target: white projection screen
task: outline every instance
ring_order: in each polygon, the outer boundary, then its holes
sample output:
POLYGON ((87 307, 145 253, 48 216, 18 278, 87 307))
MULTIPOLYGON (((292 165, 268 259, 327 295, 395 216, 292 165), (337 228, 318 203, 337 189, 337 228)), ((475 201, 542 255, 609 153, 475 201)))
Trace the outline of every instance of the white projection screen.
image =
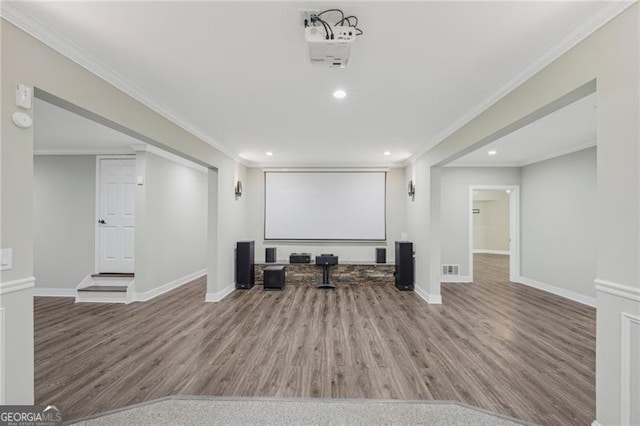
POLYGON ((386 240, 385 206, 386 172, 274 172, 266 171, 265 176, 265 240, 386 240))

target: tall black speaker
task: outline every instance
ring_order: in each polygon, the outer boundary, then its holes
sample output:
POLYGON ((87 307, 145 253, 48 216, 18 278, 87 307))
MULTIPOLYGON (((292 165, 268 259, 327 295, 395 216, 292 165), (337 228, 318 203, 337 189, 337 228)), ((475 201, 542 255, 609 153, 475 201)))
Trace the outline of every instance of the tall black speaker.
POLYGON ((396 241, 395 244, 395 285, 400 290, 414 290, 414 255, 412 242, 396 241))
POLYGON ((236 251, 236 289, 248 289, 254 286, 255 282, 254 241, 238 241, 236 251))
POLYGON ((387 263, 386 262, 386 248, 376 248, 376 263, 381 264, 387 263))
POLYGON ((274 247, 267 247, 269 248, 265 248, 265 262, 268 263, 275 263, 276 261, 276 248, 274 247))

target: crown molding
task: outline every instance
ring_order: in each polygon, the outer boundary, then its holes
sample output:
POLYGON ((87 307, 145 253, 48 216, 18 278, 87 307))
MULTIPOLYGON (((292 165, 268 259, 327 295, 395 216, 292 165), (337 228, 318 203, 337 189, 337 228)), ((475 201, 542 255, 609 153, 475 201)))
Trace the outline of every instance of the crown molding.
POLYGON ((517 73, 504 85, 478 105, 435 136, 421 149, 404 162, 404 166, 410 165, 423 155, 491 107, 497 102, 543 69, 625 10, 636 2, 636 0, 627 0, 618 2, 609 2, 605 8, 597 15, 571 30, 559 41, 547 49, 544 54, 517 73))
POLYGON ((123 149, 97 149, 63 150, 48 150, 36 149, 32 152, 34 156, 61 156, 84 155, 133 155, 135 151, 131 150, 127 150, 122 148, 123 149))
POLYGON ((69 40, 63 37, 39 21, 30 16, 21 9, 18 1, 5 1, 0 3, 0 16, 4 19, 59 53, 136 100, 176 125, 214 148, 235 161, 247 166, 247 162, 208 136, 203 131, 175 112, 164 106, 142 91, 117 72, 103 64, 93 56, 69 40))

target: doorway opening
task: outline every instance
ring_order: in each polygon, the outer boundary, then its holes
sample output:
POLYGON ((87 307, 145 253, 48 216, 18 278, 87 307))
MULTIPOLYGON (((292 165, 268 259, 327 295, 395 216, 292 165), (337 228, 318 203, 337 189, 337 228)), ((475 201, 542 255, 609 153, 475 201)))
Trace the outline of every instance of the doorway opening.
POLYGON ((520 254, 519 250, 520 218, 519 185, 469 185, 469 272, 471 281, 473 282, 474 272, 474 254, 480 254, 505 255, 509 256, 509 278, 511 282, 517 281, 520 274, 520 254))

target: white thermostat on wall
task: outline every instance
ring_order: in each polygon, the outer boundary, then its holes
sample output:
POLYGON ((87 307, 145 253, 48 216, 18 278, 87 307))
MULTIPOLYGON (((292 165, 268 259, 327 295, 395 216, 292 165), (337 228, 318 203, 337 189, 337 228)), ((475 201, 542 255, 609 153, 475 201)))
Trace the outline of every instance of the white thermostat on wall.
POLYGON ((15 112, 12 116, 12 120, 14 124, 18 127, 23 128, 30 128, 32 125, 32 121, 31 117, 27 114, 23 112, 15 112))

